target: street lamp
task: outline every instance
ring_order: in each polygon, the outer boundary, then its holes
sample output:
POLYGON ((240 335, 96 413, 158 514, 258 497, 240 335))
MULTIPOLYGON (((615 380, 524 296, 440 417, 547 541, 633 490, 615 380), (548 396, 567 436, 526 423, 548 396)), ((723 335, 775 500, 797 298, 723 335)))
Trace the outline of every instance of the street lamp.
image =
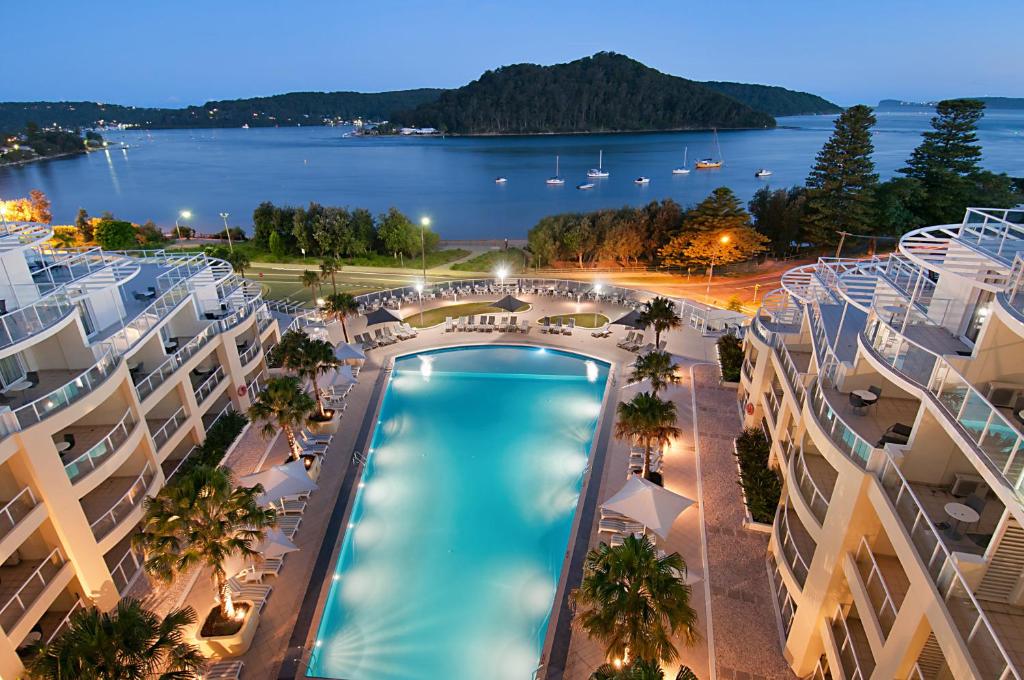
POLYGON ((178 215, 175 219, 175 223, 178 240, 182 240, 179 222, 179 218, 187 220, 191 219, 192 215, 191 211, 187 210, 181 210, 178 215))
POLYGON ((425 216, 420 219, 421 227, 421 260, 423 281, 426 281, 425 252, 425 229, 430 226, 431 221, 429 217, 425 216))
POLYGON ((594 316, 594 328, 597 328, 598 324, 597 319, 598 314, 598 310, 599 296, 604 286, 600 283, 596 283, 594 286, 595 297, 594 316))
MULTIPOLYGON (((708 282, 706 292, 706 302, 710 303, 710 291, 713 274, 713 270, 717 253, 717 249, 712 253, 712 257, 710 262, 708 282)), ((730 235, 726 233, 721 236, 718 240, 723 245, 730 243, 730 235)))
POLYGON ((420 315, 420 327, 423 327, 423 305, 422 296, 424 288, 424 284, 423 281, 418 281, 415 286, 417 292, 419 297, 420 315))
POLYGON ((229 250, 233 251, 233 247, 230 230, 228 226, 227 220, 230 214, 226 212, 221 212, 220 215, 224 221, 225 233, 229 242, 229 250))
POLYGON ((508 274, 509 273, 506 267, 502 266, 496 270, 495 274, 499 278, 500 286, 503 292, 504 286, 504 281, 508 274))

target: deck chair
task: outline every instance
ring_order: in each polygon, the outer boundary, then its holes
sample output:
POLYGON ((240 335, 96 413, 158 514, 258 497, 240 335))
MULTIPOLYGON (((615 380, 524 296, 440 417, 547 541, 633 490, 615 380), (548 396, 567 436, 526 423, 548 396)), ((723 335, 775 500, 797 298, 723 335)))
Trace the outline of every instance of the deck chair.
POLYGON ((244 662, 236 660, 227 660, 208 665, 202 677, 206 680, 240 680, 244 667, 244 662))
POLYGON ((465 330, 470 331, 477 331, 477 325, 475 321, 476 317, 475 315, 469 315, 465 330))
POLYGON ((554 324, 550 328, 548 333, 561 334, 562 330, 562 321, 560 316, 554 324))
POLYGON ((449 316, 445 318, 445 323, 444 332, 449 333, 455 331, 454 325, 453 318, 449 316))
POLYGON ((510 317, 508 325, 508 330, 511 332, 517 332, 519 329, 518 321, 517 320, 517 316, 514 315, 510 317))
POLYGON ((519 331, 525 334, 529 333, 530 326, 530 322, 525 319, 520 322, 519 331))
POLYGON ((575 317, 570 317, 567 324, 563 327, 562 334, 565 335, 572 335, 575 328, 575 317))
POLYGON ((539 325, 539 329, 540 333, 544 334, 549 332, 551 328, 550 319, 546 316, 539 325))

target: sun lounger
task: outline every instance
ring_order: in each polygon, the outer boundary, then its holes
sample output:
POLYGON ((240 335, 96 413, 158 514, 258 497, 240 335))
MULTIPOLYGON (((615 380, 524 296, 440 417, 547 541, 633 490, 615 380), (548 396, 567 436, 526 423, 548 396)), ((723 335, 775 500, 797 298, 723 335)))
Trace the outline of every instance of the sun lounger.
POLYGON ((550 319, 545 317, 542 322, 538 326, 540 333, 544 334, 549 332, 551 328, 550 319))
POLYGON ((612 331, 609 324, 605 324, 605 325, 598 329, 592 332, 592 337, 603 338, 609 337, 612 331))
POLYGON ((508 325, 508 331, 512 332, 516 332, 519 330, 518 317, 514 315, 510 317, 508 325))
POLYGON ((301 524, 302 516, 285 516, 277 518, 277 528, 281 530, 282 533, 290 539, 294 538, 301 524))
POLYGON ((230 577, 227 581, 233 596, 248 599, 253 598, 265 600, 270 594, 273 586, 248 583, 244 583, 236 577, 230 577))
POLYGON ((408 323, 404 323, 400 325, 402 329, 410 338, 418 337, 418 330, 414 328, 408 323))
POLYGON ((410 339, 415 336, 411 333, 405 329, 404 325, 400 325, 396 327, 393 334, 389 331, 385 331, 390 335, 398 340, 405 340, 410 339))
POLYGON ((495 316, 487 316, 484 321, 484 326, 483 330, 489 333, 495 331, 495 316))
POLYGON ((572 335, 575 328, 575 317, 570 317, 566 326, 564 326, 562 331, 563 335, 572 335))
POLYGON ((497 326, 497 330, 504 332, 508 330, 508 315, 504 315, 500 317, 497 326))
POLYGON ((299 438, 307 442, 322 442, 329 444, 333 439, 333 435, 329 434, 315 434, 307 429, 304 429, 299 432, 299 438))
POLYGON ((474 319, 476 319, 475 315, 469 315, 466 325, 465 330, 470 331, 477 331, 477 326, 474 319))
POLYGON ((297 499, 290 499, 281 501, 274 504, 276 509, 279 514, 288 515, 302 515, 307 507, 306 501, 297 499))
POLYGON ((635 335, 635 331, 629 331, 626 336, 617 343, 617 347, 623 348, 632 343, 635 335))
POLYGON ((530 326, 528 320, 525 319, 520 322, 519 327, 519 331, 528 335, 530 326))
POLYGON ((218 662, 207 666, 201 677, 205 680, 240 680, 244 667, 244 662, 236 660, 229 660, 218 662))
POLYGON ((449 316, 445 320, 445 325, 444 332, 449 333, 455 330, 453 318, 449 316))
POLYGON ((548 333, 561 334, 562 330, 562 321, 560 316, 555 323, 551 327, 548 333))

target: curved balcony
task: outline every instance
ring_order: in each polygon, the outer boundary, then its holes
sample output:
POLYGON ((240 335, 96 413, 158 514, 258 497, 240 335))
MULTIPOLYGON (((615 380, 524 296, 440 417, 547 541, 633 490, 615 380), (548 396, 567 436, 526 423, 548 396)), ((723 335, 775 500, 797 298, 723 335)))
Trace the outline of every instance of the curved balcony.
POLYGON ((0 578, 7 590, 6 601, 0 609, 0 626, 9 635, 22 624, 23 617, 48 592, 59 586, 64 587, 58 582, 68 580, 61 575, 66 576, 71 572, 65 568, 69 564, 61 548, 55 548, 41 560, 22 560, 16 566, 0 567, 0 578))
POLYGON ((891 565, 883 569, 867 541, 866 537, 862 537, 853 558, 857 574, 863 586, 865 595, 879 627, 883 645, 894 625, 903 600, 909 587, 909 583, 898 564, 891 565), (899 591, 894 591, 892 587, 898 587, 899 591))
POLYGON ((782 503, 777 510, 774 526, 775 538, 778 549, 782 554, 783 560, 788 572, 792 577, 798 589, 802 590, 808 576, 810 563, 813 558, 816 545, 797 518, 791 518, 788 504, 782 503))
POLYGON ((803 445, 789 455, 790 481, 817 524, 816 530, 820 531, 828 511, 831 494, 838 476, 834 469, 820 456, 806 456, 803 445), (808 458, 812 459, 809 466, 808 458))
POLYGON ((829 624, 843 676, 849 680, 866 680, 874 670, 874 665, 870 650, 862 630, 855 628, 852 621, 848 621, 841 605, 838 604, 829 624))
POLYGON ((250 346, 239 354, 239 359, 244 371, 248 368, 250 363, 256 359, 260 355, 262 348, 261 344, 257 341, 253 341, 250 346))
POLYGON ((158 455, 164 446, 180 428, 187 418, 184 406, 182 406, 161 424, 152 434, 158 455))
POLYGON ((209 324, 196 336, 189 341, 148 375, 135 384, 135 388, 138 397, 141 403, 155 391, 183 365, 209 343, 219 333, 219 326, 215 324, 209 324))
POLYGON ((65 463, 64 467, 70 481, 74 484, 86 477, 97 468, 112 457, 115 452, 129 439, 138 422, 129 408, 118 423, 113 426, 110 431, 97 442, 88 448, 84 453, 65 463))
POLYGON ((225 373, 222 366, 217 366, 217 368, 197 386, 194 389, 197 404, 202 404, 216 389, 225 380, 225 373))
POLYGON ((40 422, 54 413, 63 409, 96 389, 113 373, 120 363, 120 356, 115 352, 113 347, 106 346, 101 356, 91 367, 72 379, 46 394, 18 408, 13 412, 17 423, 17 429, 25 429, 40 422))
POLYGON ((868 440, 861 436, 840 416, 838 411, 829 404, 819 381, 812 383, 811 396, 807 406, 815 421, 832 443, 850 460, 860 467, 865 468, 875 448, 868 440))
MULTIPOLYGON (((101 541, 139 509, 156 476, 149 462, 137 477, 127 480, 128 484, 126 491, 122 482, 126 478, 112 477, 103 489, 90 499, 88 505, 97 506, 107 505, 107 509, 95 519, 90 519, 90 527, 97 541, 101 541), (105 503, 104 499, 110 496, 114 497, 113 502, 105 503)), ((86 510, 86 515, 91 515, 84 498, 83 506, 86 510)))

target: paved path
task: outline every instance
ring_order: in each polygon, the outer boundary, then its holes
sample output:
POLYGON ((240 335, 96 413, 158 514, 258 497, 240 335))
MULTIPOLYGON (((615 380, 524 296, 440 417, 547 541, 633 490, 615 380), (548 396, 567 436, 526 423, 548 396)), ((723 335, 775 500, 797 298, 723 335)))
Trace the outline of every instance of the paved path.
POLYGON ((732 443, 741 430, 735 388, 720 387, 717 366, 699 365, 693 367, 696 417, 710 577, 711 609, 714 628, 714 646, 717 677, 729 680, 787 679, 795 677, 783 658, 765 561, 769 535, 743 528, 744 511, 732 443))

